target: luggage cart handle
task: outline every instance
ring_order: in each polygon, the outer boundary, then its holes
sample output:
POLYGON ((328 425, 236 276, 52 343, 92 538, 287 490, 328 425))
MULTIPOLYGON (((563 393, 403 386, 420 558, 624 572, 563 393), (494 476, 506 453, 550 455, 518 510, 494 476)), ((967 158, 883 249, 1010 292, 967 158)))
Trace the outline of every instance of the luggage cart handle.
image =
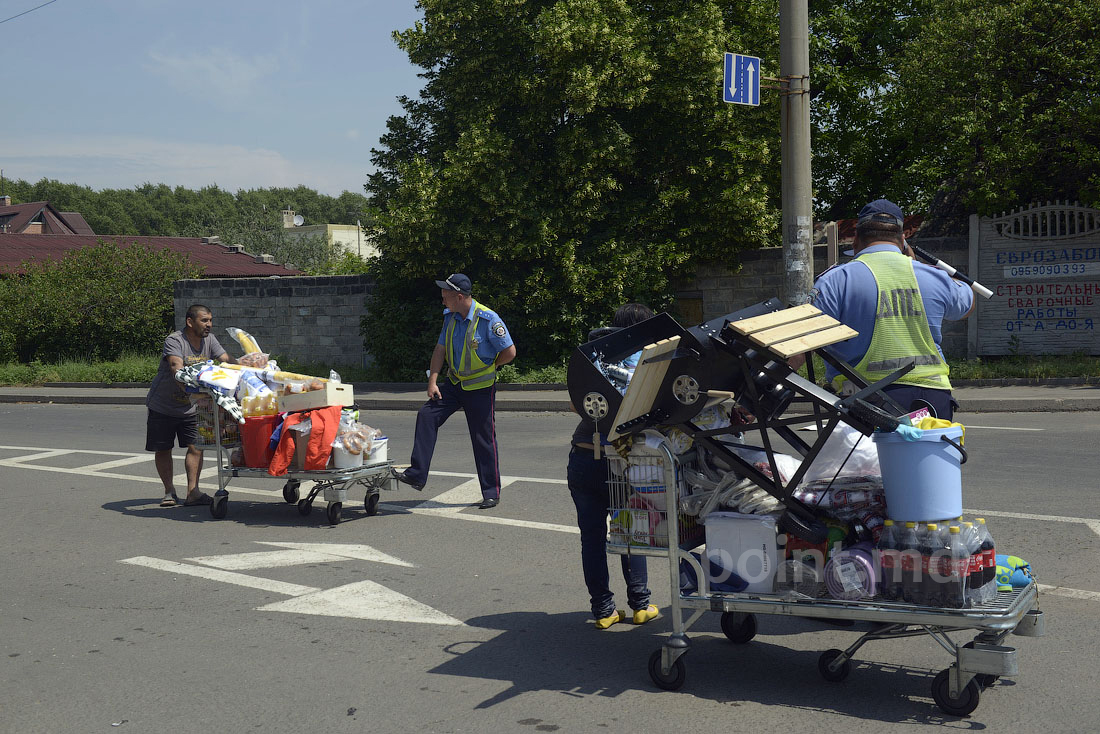
POLYGON ((960 452, 961 455, 960 466, 966 463, 968 458, 967 453, 963 447, 944 434, 941 439, 949 443, 953 447, 960 452))

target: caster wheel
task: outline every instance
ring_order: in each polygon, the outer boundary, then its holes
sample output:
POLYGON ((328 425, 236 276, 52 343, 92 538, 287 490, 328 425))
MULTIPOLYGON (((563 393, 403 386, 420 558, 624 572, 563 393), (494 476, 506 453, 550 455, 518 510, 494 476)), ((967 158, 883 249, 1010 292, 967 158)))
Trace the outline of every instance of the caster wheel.
POLYGON ((211 515, 217 519, 222 519, 227 516, 228 502, 228 494, 215 494, 210 508, 211 515))
POLYGON ((364 500, 366 512, 368 516, 373 516, 378 514, 378 507, 380 499, 380 494, 368 494, 364 500))
POLYGON ((826 651, 819 657, 818 664, 819 671, 824 679, 831 682, 839 682, 844 680, 851 672, 851 659, 846 659, 839 669, 833 670, 828 667, 837 657, 843 655, 843 651, 838 649, 831 649, 826 651))
POLYGON ((328 521, 331 525, 335 525, 339 524, 341 517, 342 503, 338 502, 333 502, 327 506, 326 511, 328 521))
POLYGON ((752 640, 757 635, 757 621, 755 615, 730 612, 724 612, 721 616, 721 628, 726 637, 732 642, 738 644, 743 644, 752 640))
POLYGON ((941 710, 950 715, 961 717, 967 716, 977 708, 980 700, 980 689, 976 680, 971 680, 960 692, 958 698, 951 698, 949 693, 950 669, 945 669, 936 676, 932 684, 932 693, 934 701, 941 710))
POLYGON ((312 503, 307 499, 301 499, 297 504, 299 514, 304 516, 310 514, 312 509, 312 503))
POLYGON ((289 504, 294 504, 298 502, 299 498, 299 482, 296 480, 290 480, 283 486, 283 496, 285 501, 289 504))
POLYGON ((684 684, 686 677, 686 669, 682 659, 678 658, 667 675, 663 674, 661 668, 662 651, 658 649, 651 656, 649 660, 649 672, 652 680, 660 689, 672 691, 679 690, 684 684))

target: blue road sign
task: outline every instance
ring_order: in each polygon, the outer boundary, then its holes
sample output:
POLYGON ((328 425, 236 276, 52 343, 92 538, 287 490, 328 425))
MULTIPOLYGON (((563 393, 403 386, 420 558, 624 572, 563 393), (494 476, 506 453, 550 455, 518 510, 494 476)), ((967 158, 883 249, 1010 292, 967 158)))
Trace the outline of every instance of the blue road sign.
POLYGON ((730 53, 725 53, 723 88, 723 100, 728 103, 757 106, 760 104, 760 59, 756 57, 730 53))

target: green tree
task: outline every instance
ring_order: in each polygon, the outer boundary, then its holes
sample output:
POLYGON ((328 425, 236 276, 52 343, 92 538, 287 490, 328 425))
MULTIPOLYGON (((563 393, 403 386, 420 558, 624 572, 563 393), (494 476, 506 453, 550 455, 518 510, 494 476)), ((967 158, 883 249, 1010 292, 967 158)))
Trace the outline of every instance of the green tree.
POLYGON ((477 293, 506 318, 528 365, 559 361, 587 332, 626 300, 644 300, 657 309, 669 307, 672 281, 686 272, 692 256, 721 258, 735 263, 737 250, 770 243, 776 230, 778 127, 774 97, 763 109, 741 114, 722 104, 719 86, 723 51, 749 43, 776 59, 775 10, 758 2, 738 6, 707 0, 642 2, 633 0, 421 0, 425 20, 394 36, 413 62, 424 69, 425 86, 418 100, 402 98, 406 115, 390 119, 368 185, 379 231, 378 284, 363 328, 367 344, 383 374, 421 375, 438 327, 439 304, 432 278, 458 270, 472 276, 477 293), (422 335, 412 346, 395 349, 395 336, 422 335))
POLYGON ((166 248, 159 250, 136 244, 121 246, 112 241, 101 241, 98 245, 72 251, 59 261, 50 260, 23 263, 23 274, 0 278, 0 309, 8 320, 5 330, 12 336, 7 340, 8 358, 13 356, 24 362, 40 359, 50 361, 68 358, 112 360, 127 352, 149 353, 156 351, 173 324, 173 284, 176 280, 199 277, 202 271, 185 257, 166 248))
POLYGON ((839 219, 853 216, 865 202, 886 195, 899 198, 893 190, 896 167, 914 152, 911 144, 895 117, 900 107, 892 103, 897 94, 901 60, 931 16, 936 0, 810 0, 812 160, 815 195, 815 212, 821 219, 839 219))
POLYGON ((1097 88, 1097 71, 1100 67, 1100 15, 1093 0, 999 0, 978 4, 961 0, 937 0, 935 12, 924 20, 921 34, 906 47, 894 100, 902 136, 912 142, 906 156, 898 159, 894 188, 920 207, 946 189, 956 193, 963 209, 987 215, 1036 200, 1077 199, 1092 205, 1100 204, 1100 92, 1097 88))

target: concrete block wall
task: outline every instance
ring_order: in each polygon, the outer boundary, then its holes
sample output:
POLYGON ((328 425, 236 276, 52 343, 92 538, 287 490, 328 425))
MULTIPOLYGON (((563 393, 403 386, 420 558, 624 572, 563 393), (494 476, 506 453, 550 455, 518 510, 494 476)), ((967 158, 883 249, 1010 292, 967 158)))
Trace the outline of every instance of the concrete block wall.
MULTIPOLYGON (((702 322, 774 297, 780 297, 784 280, 782 248, 768 248, 741 253, 741 270, 734 272, 721 262, 700 263, 696 268, 694 278, 677 289, 678 299, 702 300, 702 322)), ((935 256, 965 272, 968 260, 969 244, 967 237, 945 237, 921 239, 915 237, 912 241, 935 256)), ((942 345, 946 354, 955 357, 965 357, 967 352, 967 321, 945 322, 942 345)), ((827 250, 825 245, 814 246, 814 270, 817 275, 826 270, 827 250)), ((851 258, 840 256, 843 263, 851 258)))
POLYGON ((251 334, 265 352, 296 361, 333 367, 366 365, 367 357, 360 332, 360 319, 366 312, 366 300, 373 290, 374 279, 365 275, 344 276, 269 278, 237 278, 182 280, 174 283, 174 310, 177 328, 183 328, 187 308, 194 303, 201 303, 211 308, 214 319, 214 334, 232 356, 240 356, 240 348, 224 329, 237 327, 251 334))

